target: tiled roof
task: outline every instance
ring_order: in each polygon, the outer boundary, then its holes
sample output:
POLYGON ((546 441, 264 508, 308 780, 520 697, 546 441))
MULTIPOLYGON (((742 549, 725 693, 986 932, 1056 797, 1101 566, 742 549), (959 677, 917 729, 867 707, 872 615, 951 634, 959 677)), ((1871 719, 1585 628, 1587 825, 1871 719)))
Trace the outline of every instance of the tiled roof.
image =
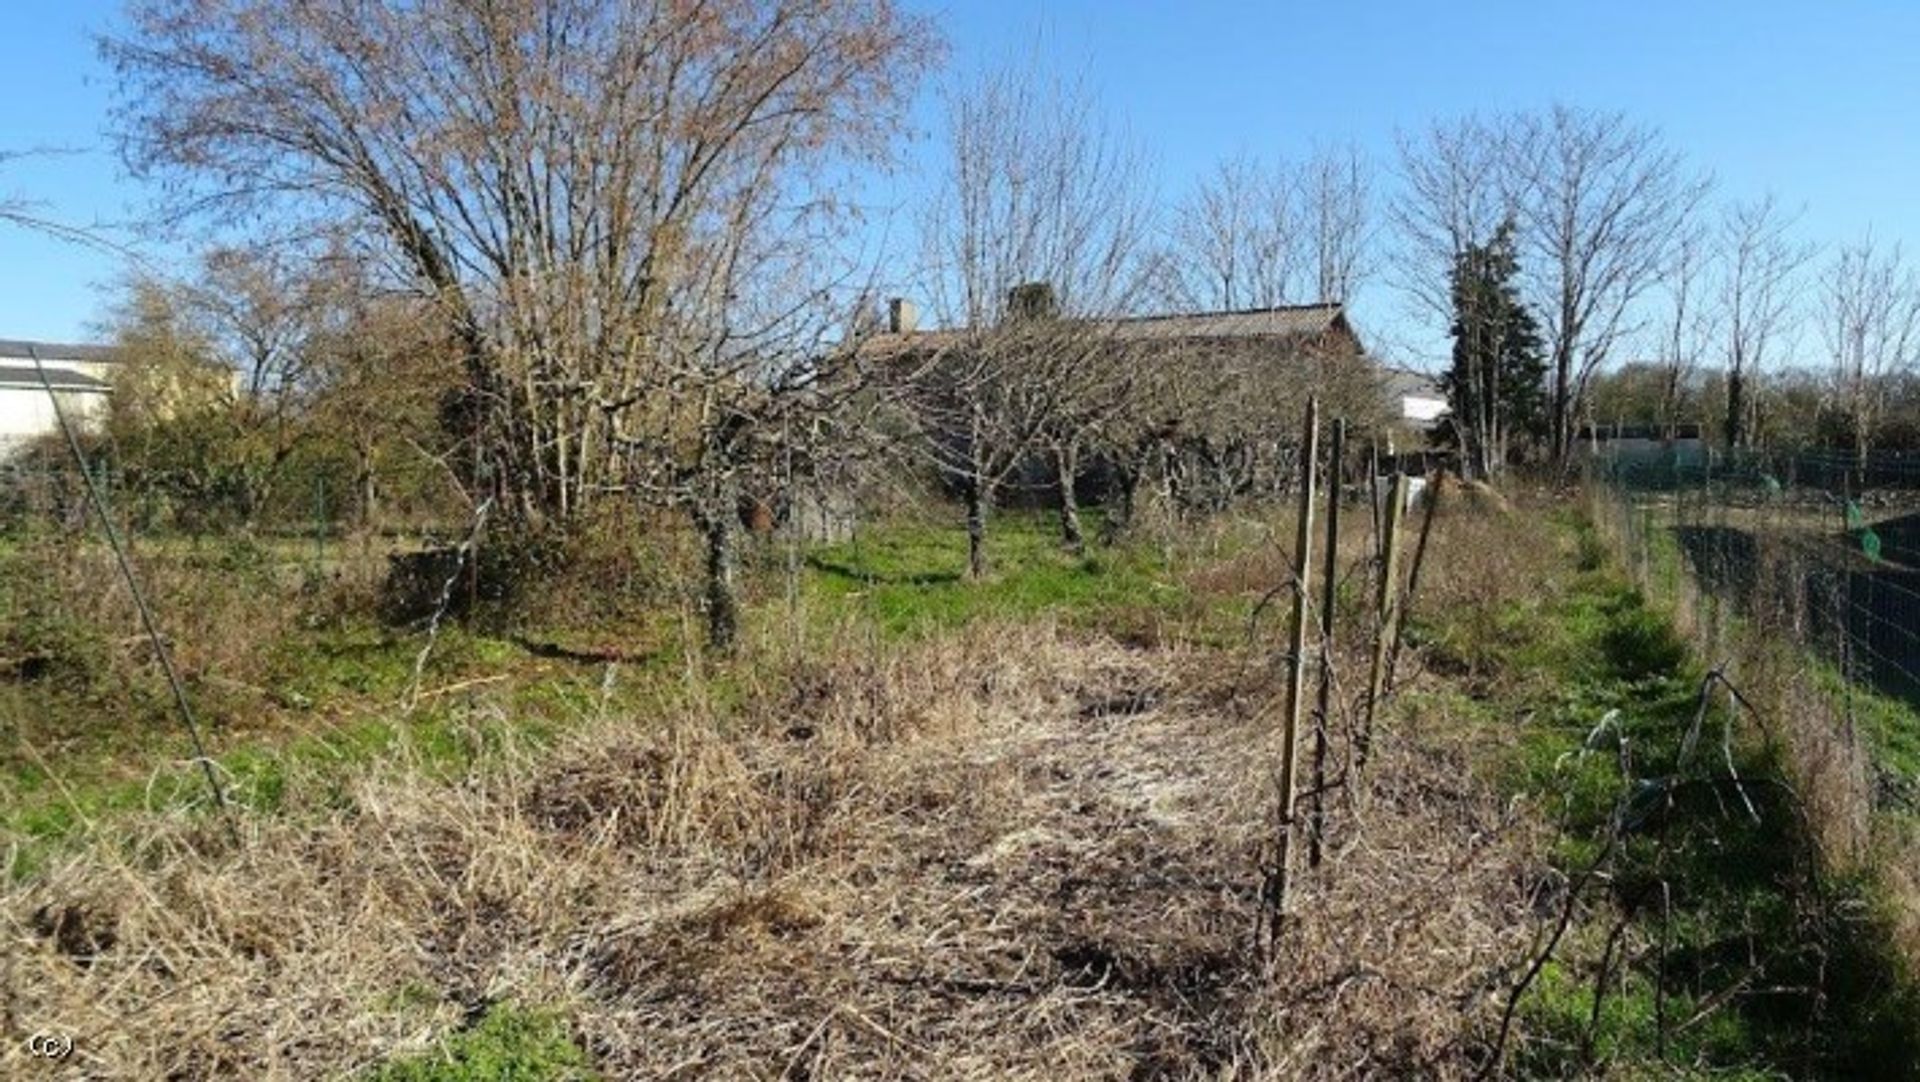
MULTIPOLYGON (((101 380, 67 369, 55 366, 47 366, 44 370, 47 383, 57 390, 103 392, 109 390, 109 385, 101 380)), ((44 390, 40 373, 32 366, 0 365, 0 387, 44 390)))
POLYGON ((1407 369, 1394 368, 1383 371, 1383 380, 1387 393, 1408 396, 1440 398, 1446 397, 1438 380, 1432 376, 1407 369))
POLYGON ((1221 312, 1159 315, 1115 320, 1114 331, 1118 337, 1134 340, 1213 338, 1290 337, 1323 333, 1332 328, 1341 315, 1341 306, 1336 304, 1316 304, 1221 312))
MULTIPOLYGON (((1323 333, 1333 328, 1342 317, 1342 305, 1329 303, 1217 312, 1187 313, 1126 317, 1105 322, 1115 340, 1128 342, 1303 337, 1323 333)), ((900 333, 884 333, 871 336, 861 344, 860 352, 871 355, 890 355, 914 350, 938 350, 965 342, 968 331, 945 329, 900 333)))
POLYGON ((0 358, 22 360, 31 360, 36 351, 42 361, 76 361, 94 363, 109 363, 118 360, 118 353, 113 347, 91 344, 76 344, 0 339, 0 358))

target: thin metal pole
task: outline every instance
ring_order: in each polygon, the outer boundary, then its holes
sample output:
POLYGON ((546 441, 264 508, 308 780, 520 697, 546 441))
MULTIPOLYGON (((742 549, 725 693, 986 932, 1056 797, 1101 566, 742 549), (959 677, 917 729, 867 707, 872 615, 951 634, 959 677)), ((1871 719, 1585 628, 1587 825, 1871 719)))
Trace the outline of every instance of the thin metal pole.
POLYGON ((55 392, 36 348, 29 346, 29 353, 75 462, 79 466, 90 501, 101 523, 121 573, 135 602, 144 630, 161 665, 199 766, 232 840, 238 842, 237 830, 231 818, 224 793, 206 750, 199 726, 165 641, 158 628, 151 609, 134 573, 122 542, 112 520, 99 487, 88 468, 75 433, 55 392))

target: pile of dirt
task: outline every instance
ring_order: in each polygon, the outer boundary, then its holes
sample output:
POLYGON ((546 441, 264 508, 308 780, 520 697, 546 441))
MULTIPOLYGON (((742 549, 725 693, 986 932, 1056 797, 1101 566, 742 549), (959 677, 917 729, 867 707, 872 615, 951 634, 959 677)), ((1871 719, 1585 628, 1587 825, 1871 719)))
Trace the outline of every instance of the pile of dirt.
POLYGON ((1478 480, 1466 480, 1453 473, 1441 473, 1433 487, 1433 492, 1446 503, 1467 508, 1477 512, 1510 515, 1514 506, 1508 498, 1488 483, 1478 480))

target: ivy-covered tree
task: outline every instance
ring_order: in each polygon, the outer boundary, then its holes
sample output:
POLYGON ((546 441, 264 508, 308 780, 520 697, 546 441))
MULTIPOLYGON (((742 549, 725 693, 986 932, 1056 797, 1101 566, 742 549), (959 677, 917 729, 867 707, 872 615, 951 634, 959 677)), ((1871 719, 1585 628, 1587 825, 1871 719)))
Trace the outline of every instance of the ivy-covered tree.
POLYGON ((1452 410, 1451 436, 1462 452, 1463 468, 1470 476, 1484 478, 1499 474, 1521 440, 1538 441, 1546 431, 1545 361, 1541 333, 1535 317, 1519 299, 1513 221, 1502 223, 1487 242, 1467 245, 1457 256, 1449 279, 1453 310, 1451 365, 1441 381, 1452 410))

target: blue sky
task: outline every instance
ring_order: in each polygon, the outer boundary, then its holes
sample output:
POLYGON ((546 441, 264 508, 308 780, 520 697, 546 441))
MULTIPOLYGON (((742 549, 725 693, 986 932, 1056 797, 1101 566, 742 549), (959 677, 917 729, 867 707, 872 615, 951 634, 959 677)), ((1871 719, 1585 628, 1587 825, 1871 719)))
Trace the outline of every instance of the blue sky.
MULTIPOLYGON (((951 43, 951 68, 961 73, 1029 54, 1037 43, 1067 71, 1081 71, 1150 150, 1169 200, 1220 158, 1239 152, 1302 158, 1317 141, 1352 140, 1390 164, 1395 129, 1415 129, 1437 116, 1565 103, 1624 111, 1653 126, 1719 180, 1722 194, 1745 197, 1771 190, 1807 210, 1800 229, 1823 244, 1858 237, 1864 230, 1920 248, 1920 2, 1742 2, 1255 3, 1074 0, 928 3, 904 0, 937 16, 951 43)), ((91 35, 117 18, 116 0, 8 0, 0 12, 0 149, 67 148, 74 152, 0 167, 0 194, 42 201, 41 213, 74 224, 125 220, 139 212, 148 195, 122 174, 105 133, 113 77, 96 55, 91 35)), ((84 338, 120 265, 115 257, 0 228, 0 337, 84 338)), ((1357 301, 1362 325, 1416 353, 1432 330, 1407 324, 1398 299, 1377 281, 1357 301)), ((923 141, 939 114, 929 96, 915 115, 923 141)))

